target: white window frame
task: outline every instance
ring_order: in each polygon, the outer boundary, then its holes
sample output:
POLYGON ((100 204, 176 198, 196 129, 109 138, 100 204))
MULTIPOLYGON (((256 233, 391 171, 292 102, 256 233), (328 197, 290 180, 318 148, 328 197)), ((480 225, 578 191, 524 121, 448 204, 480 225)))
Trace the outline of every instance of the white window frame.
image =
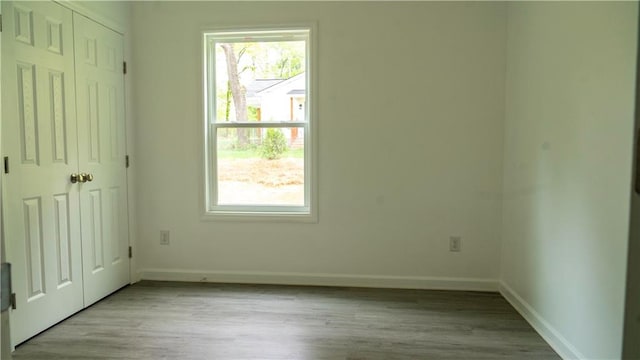
POLYGON ((315 34, 317 33, 315 24, 306 24, 302 25, 247 27, 236 27, 203 31, 203 60, 204 139, 205 169, 204 209, 203 220, 277 221, 290 221, 317 222, 317 181, 315 164, 317 155, 316 144, 315 88, 317 85, 315 53, 315 34), (281 121, 242 122, 216 122, 215 65, 215 44, 219 42, 256 42, 294 40, 306 40, 305 72, 306 76, 305 121, 289 121, 285 119, 281 121), (217 130, 224 128, 292 128, 295 127, 302 128, 304 135, 304 206, 264 205, 217 205, 217 130))

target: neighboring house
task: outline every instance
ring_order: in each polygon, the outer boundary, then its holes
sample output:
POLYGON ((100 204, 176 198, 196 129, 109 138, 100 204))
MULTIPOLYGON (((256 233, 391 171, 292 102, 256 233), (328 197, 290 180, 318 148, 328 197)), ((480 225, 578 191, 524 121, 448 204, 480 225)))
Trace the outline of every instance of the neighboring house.
MULTIPOLYGON (((258 121, 303 121, 305 117, 306 81, 305 73, 304 72, 287 79, 257 79, 246 86, 246 93, 247 105, 253 107, 257 108, 258 121)), ((291 147, 302 146, 303 130, 296 128, 284 129, 282 130, 289 141, 291 147)))

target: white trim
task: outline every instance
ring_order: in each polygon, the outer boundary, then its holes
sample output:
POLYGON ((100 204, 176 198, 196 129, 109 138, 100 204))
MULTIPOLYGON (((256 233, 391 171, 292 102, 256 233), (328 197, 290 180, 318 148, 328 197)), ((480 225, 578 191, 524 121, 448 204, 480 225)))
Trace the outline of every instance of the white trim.
POLYGON ((318 223, 318 217, 308 212, 275 212, 277 211, 261 212, 236 211, 228 210, 230 211, 219 210, 217 211, 209 211, 201 215, 200 220, 203 222, 217 221, 232 222, 259 222, 282 223, 318 223))
POLYGON ((305 30, 294 28, 278 29, 274 29, 270 27, 269 30, 260 29, 246 30, 220 31, 211 31, 204 33, 207 37, 215 42, 231 42, 235 43, 254 42, 258 41, 263 42, 304 41, 308 38, 308 34, 301 34, 305 30))
POLYGON ((578 349, 574 346, 556 329, 545 319, 528 303, 523 299, 512 289, 505 282, 499 281, 499 292, 524 318, 558 354, 564 359, 585 359, 586 357, 578 351, 578 349))
POLYGON ((498 283, 497 279, 477 278, 425 277, 407 276, 365 275, 343 274, 308 273, 270 272, 224 271, 214 271, 175 269, 166 269, 149 268, 138 271, 142 280, 224 283, 268 284, 281 285, 336 286, 355 287, 414 289, 445 290, 481 291, 498 292, 498 283))
POLYGON ((278 121, 242 122, 231 121, 229 122, 222 122, 210 123, 215 128, 279 128, 306 128, 309 124, 306 122, 299 122, 289 121, 281 120, 283 121, 278 121))
POLYGON ((317 23, 278 25, 223 27, 214 27, 202 30, 203 48, 203 107, 205 128, 204 145, 204 183, 201 204, 201 221, 255 221, 300 222, 317 223, 318 219, 317 148, 317 108, 316 104, 317 94, 317 66, 315 66, 317 54, 317 23), (273 122, 255 123, 233 122, 227 123, 212 121, 216 112, 215 87, 215 56, 212 56, 212 47, 219 40, 242 42, 247 34, 252 35, 252 41, 270 41, 272 35, 277 38, 294 36, 306 42, 306 65, 304 75, 306 79, 306 114, 304 122, 273 122), (217 158, 215 151, 217 146, 216 128, 241 128, 244 127, 262 127, 266 128, 277 127, 304 127, 304 206, 270 206, 235 205, 231 206, 217 204, 217 184, 215 171, 217 158))

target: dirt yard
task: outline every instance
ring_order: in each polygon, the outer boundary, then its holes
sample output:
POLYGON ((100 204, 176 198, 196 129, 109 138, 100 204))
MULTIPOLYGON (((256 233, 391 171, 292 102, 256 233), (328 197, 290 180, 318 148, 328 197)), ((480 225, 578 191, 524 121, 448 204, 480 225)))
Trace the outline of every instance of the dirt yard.
POLYGON ((219 181, 218 186, 218 200, 220 204, 293 205, 304 205, 304 160, 297 158, 288 158, 273 160, 251 158, 249 159, 219 159, 218 164, 219 181))
POLYGON ((299 185, 304 183, 304 159, 288 158, 274 160, 258 159, 252 158, 250 159, 219 159, 218 164, 219 181, 224 181, 245 182, 261 184, 266 186, 275 187, 286 185, 299 185))

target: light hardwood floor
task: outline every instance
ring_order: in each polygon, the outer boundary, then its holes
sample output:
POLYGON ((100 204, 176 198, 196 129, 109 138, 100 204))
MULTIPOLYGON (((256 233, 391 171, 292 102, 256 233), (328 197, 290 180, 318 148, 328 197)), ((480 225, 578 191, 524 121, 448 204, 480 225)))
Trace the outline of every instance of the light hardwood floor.
POLYGON ((558 359, 557 355, 509 304, 497 293, 318 287, 180 283, 171 282, 142 282, 125 288, 19 346, 13 354, 14 359, 320 359, 558 359))

